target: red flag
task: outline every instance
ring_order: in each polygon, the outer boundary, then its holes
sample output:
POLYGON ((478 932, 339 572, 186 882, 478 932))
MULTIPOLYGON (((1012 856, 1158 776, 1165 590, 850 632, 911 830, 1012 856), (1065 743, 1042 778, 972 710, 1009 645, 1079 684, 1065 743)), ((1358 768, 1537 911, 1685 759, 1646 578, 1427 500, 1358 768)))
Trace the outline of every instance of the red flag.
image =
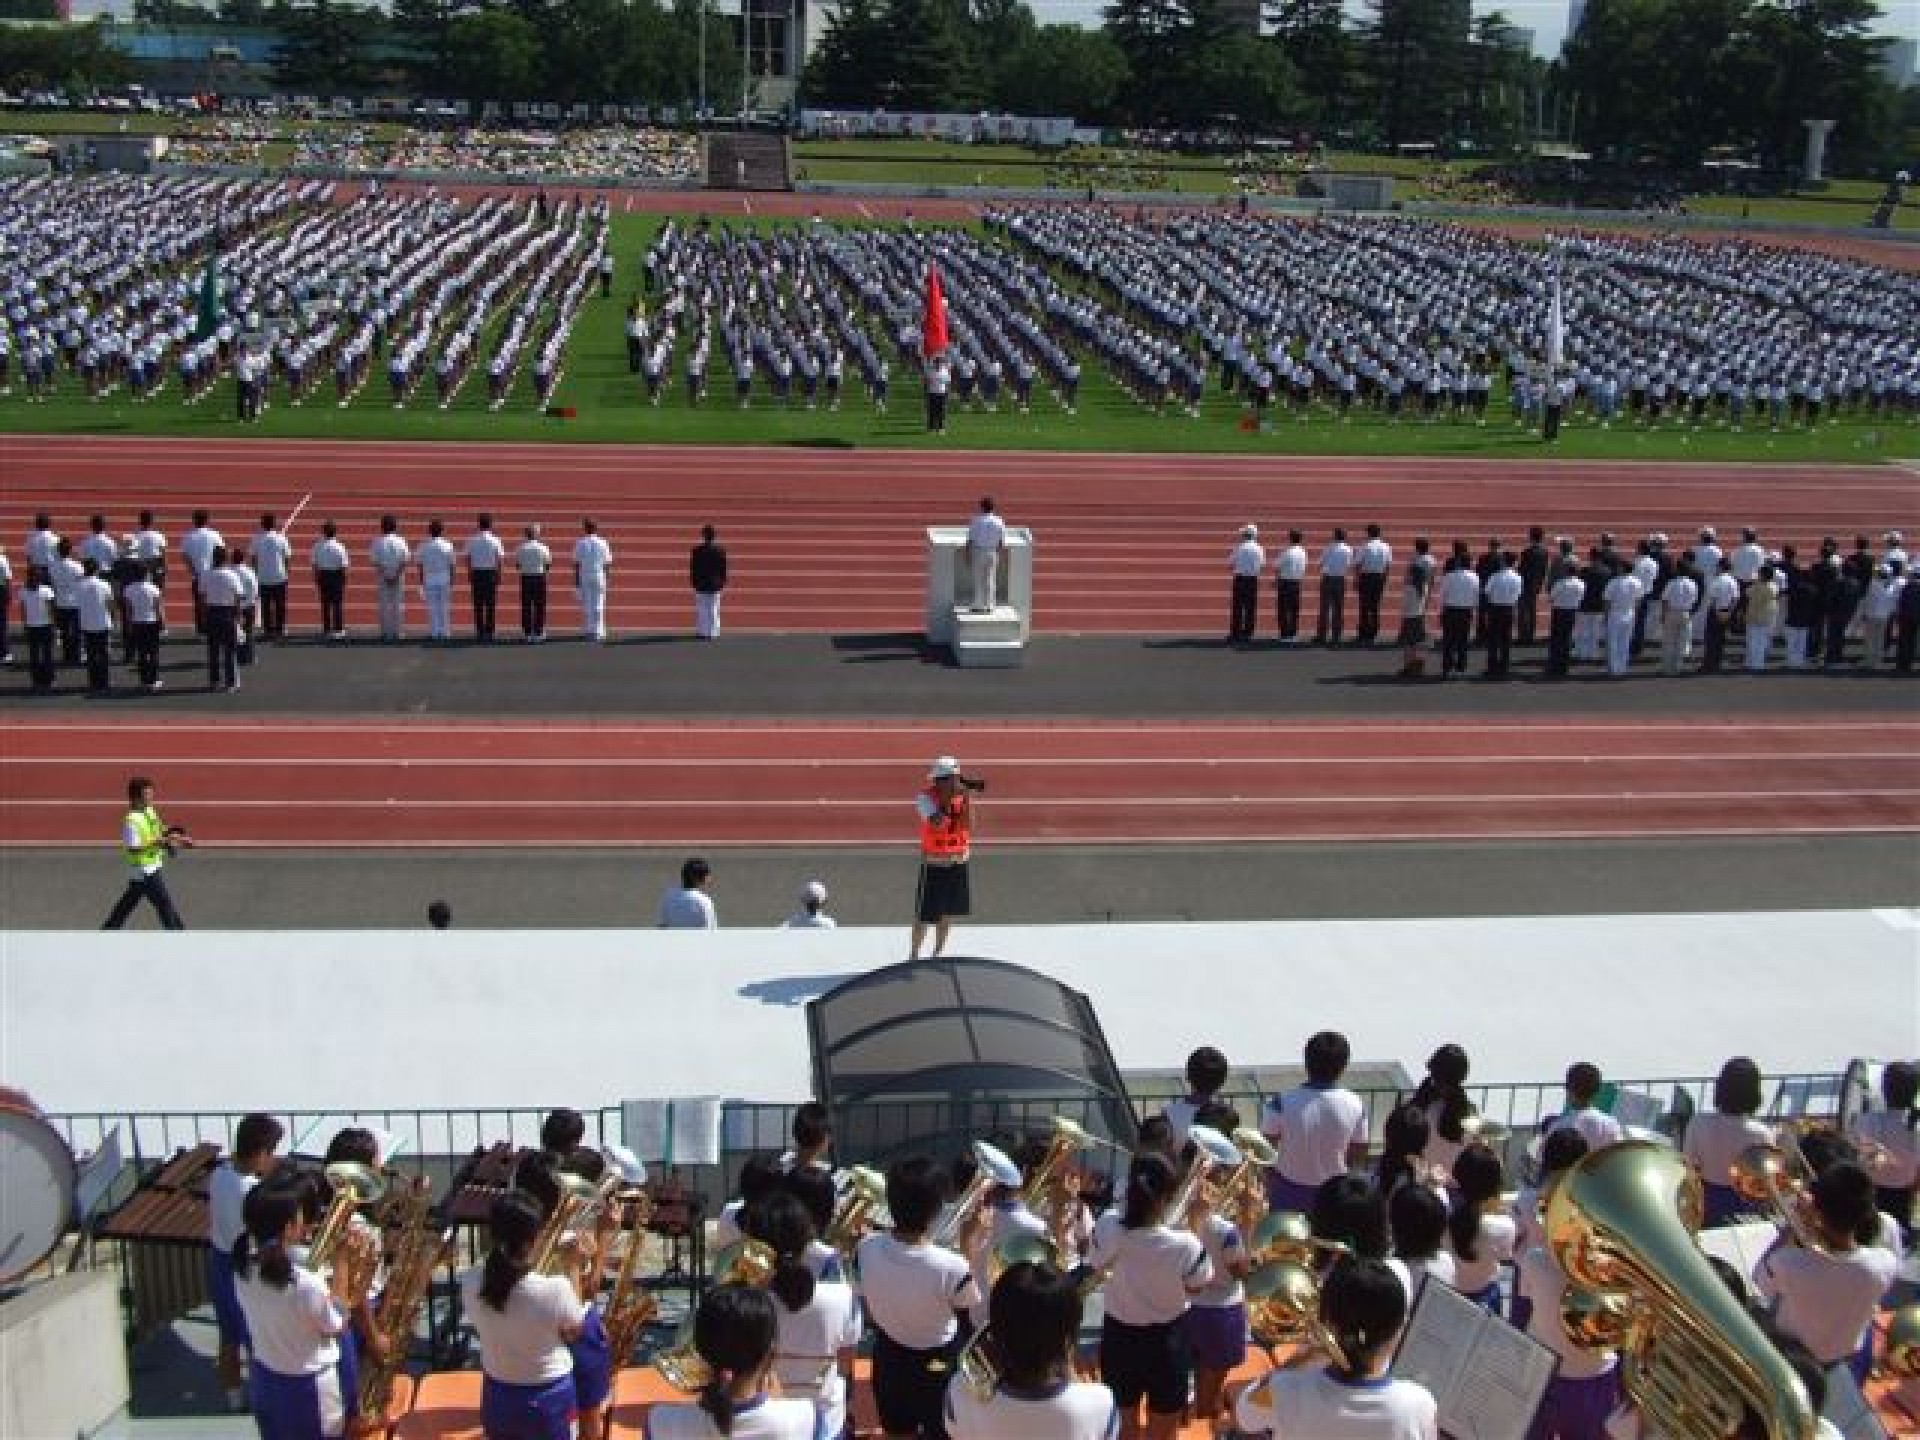
POLYGON ((930 262, 928 269, 925 305, 922 332, 923 336, 922 349, 923 357, 930 358, 947 350, 950 344, 947 316, 947 309, 939 273, 936 267, 930 262))

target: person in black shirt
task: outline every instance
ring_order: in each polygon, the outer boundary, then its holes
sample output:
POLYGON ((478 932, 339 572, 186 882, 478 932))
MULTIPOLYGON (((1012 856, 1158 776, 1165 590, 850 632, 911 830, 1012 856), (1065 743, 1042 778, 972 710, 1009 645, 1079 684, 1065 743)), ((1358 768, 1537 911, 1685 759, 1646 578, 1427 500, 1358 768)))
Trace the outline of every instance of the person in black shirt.
POLYGON ((1865 587, 1856 577, 1851 566, 1840 568, 1829 590, 1822 664, 1829 668, 1836 668, 1844 664, 1847 632, 1865 592, 1865 587))
POLYGON ((717 542, 715 529, 711 524, 703 526, 701 543, 691 548, 689 562, 689 581, 694 592, 696 613, 695 630, 698 638, 711 641, 720 637, 720 598, 728 577, 727 553, 717 542))
POLYGON ((1895 669, 1903 674, 1912 672, 1920 639, 1920 580, 1910 576, 1900 593, 1896 613, 1898 632, 1895 653, 1895 669))
POLYGON ((1522 647, 1535 643, 1538 605, 1542 591, 1546 588, 1551 556, 1544 542, 1544 529, 1538 525, 1529 529, 1529 542, 1519 555, 1517 569, 1523 584, 1516 614, 1516 640, 1522 647))

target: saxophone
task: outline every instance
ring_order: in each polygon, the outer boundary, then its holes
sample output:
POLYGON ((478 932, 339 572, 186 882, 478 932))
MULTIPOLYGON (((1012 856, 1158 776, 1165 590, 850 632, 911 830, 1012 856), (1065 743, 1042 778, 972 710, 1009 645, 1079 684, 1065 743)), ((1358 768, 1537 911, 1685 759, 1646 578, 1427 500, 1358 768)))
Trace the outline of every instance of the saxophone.
POLYGON ((1702 1213, 1700 1180, 1676 1151, 1632 1139, 1591 1153, 1554 1181, 1545 1205, 1544 1225, 1549 1249, 1573 1287, 1629 1302, 1607 1306, 1610 1322, 1595 1328, 1618 1333, 1623 1385, 1651 1428, 1677 1440, 1723 1440, 1754 1416, 1770 1440, 1813 1440, 1816 1418, 1799 1378, 1742 1305, 1728 1291, 1693 1240, 1702 1213))
POLYGON ((370 1355, 362 1364, 356 1411, 363 1426, 383 1426, 390 1406, 394 1380, 407 1359, 417 1317, 429 1294, 434 1271, 449 1258, 452 1248, 452 1229, 435 1225, 431 1204, 431 1183, 423 1177, 391 1192, 383 1218, 393 1234, 387 1253, 388 1275, 374 1322, 381 1339, 378 1359, 370 1355))
POLYGON ((626 1202, 627 1244, 618 1269, 613 1287, 603 1311, 603 1324, 614 1365, 618 1367, 626 1363, 642 1333, 658 1313, 658 1301, 645 1288, 639 1277, 639 1260, 645 1247, 645 1228, 652 1215, 652 1198, 636 1188, 626 1202))

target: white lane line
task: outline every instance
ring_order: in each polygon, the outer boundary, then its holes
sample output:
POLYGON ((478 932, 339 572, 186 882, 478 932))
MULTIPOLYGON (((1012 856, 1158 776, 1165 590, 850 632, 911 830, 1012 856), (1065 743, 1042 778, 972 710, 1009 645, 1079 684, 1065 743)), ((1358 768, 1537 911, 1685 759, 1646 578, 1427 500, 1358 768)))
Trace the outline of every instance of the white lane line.
MULTIPOLYGON (((1116 767, 1299 768, 1556 764, 1589 767, 1684 763, 1697 764, 1762 762, 1780 764, 1863 762, 1920 765, 1920 754, 1911 750, 1806 752, 1763 750, 1742 752, 1718 751, 1599 754, 1584 753, 1376 754, 1340 756, 1276 755, 1191 756, 1126 754, 1095 756, 1014 756, 991 753, 979 763, 998 769, 1062 769, 1116 767)), ((40 758, 0 754, 0 770, 107 765, 254 767, 428 769, 544 768, 578 770, 582 763, 578 755, 529 756, 409 757, 394 754, 246 756, 214 755, 160 755, 145 750, 124 754, 63 755, 40 758)), ((824 758, 785 756, 597 756, 591 760, 592 769, 729 770, 898 770, 904 762, 900 757, 824 758)))

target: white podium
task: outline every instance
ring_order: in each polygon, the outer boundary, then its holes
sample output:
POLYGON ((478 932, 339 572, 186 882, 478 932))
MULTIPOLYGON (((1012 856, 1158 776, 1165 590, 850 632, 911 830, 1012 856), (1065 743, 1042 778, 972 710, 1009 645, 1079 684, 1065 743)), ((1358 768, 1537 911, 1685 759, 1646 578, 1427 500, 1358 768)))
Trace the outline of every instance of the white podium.
POLYGON ((928 527, 925 605, 925 626, 928 643, 949 645, 959 666, 967 667, 1014 667, 1022 664, 1031 626, 1033 540, 1029 529, 1008 527, 998 569, 999 594, 991 598, 989 610, 975 610, 970 567, 965 558, 966 528, 957 526, 928 527))

